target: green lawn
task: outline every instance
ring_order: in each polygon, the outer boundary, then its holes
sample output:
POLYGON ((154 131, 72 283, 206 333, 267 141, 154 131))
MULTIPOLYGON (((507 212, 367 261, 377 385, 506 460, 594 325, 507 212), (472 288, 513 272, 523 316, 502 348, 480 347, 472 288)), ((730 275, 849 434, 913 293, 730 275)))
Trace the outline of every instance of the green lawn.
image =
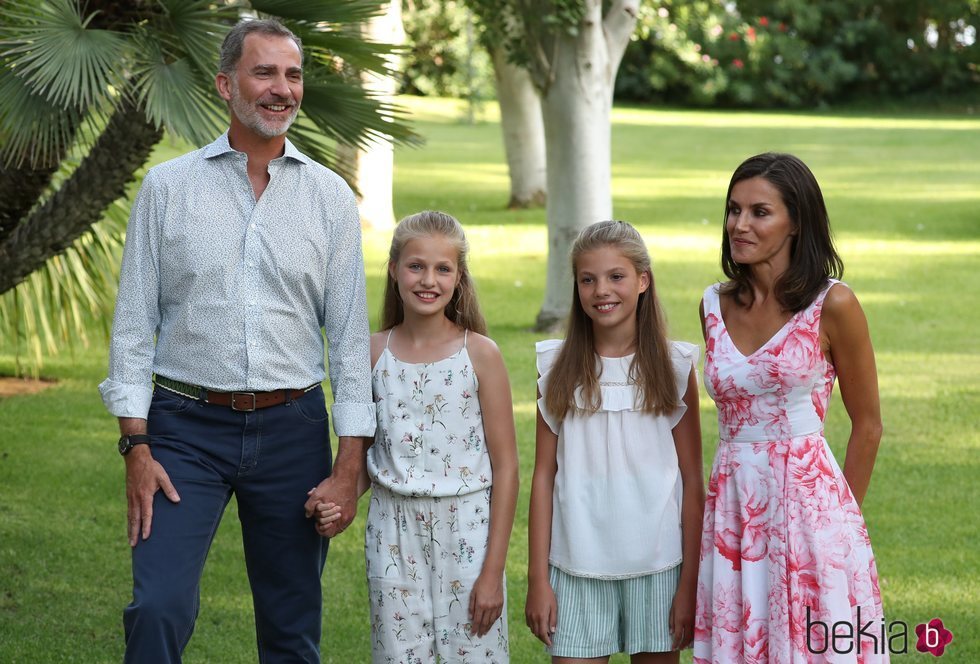
MULTIPOLYGON (((701 341, 696 311, 703 287, 717 280, 723 197, 730 173, 744 157, 766 150, 793 151, 810 165, 823 186, 849 282, 866 308, 877 353, 885 431, 874 479, 864 508, 879 566, 887 618, 913 625, 940 616, 956 637, 943 662, 980 662, 976 479, 980 470, 980 440, 975 419, 980 410, 980 360, 971 331, 980 282, 980 121, 970 116, 889 114, 734 113, 618 108, 613 117, 615 215, 639 225, 652 251, 658 290, 667 307, 673 338, 701 341)), ((95 387, 107 370, 104 344, 48 361, 43 373, 60 381, 44 393, 0 400, 0 662, 118 662, 122 652, 121 613, 130 591, 122 463, 114 449, 115 423, 103 410, 95 387)), ((456 214, 467 227, 473 249, 472 263, 491 330, 506 357, 514 392, 523 482, 508 567, 512 660, 516 663, 548 661, 523 623, 528 489, 533 460, 534 378, 533 343, 542 336, 529 331, 543 294, 545 232, 543 211, 506 212, 507 179, 499 133, 491 108, 475 127, 460 124, 461 106, 442 100, 409 100, 427 143, 422 149, 397 151, 396 213, 400 216, 428 207, 456 214)), ((200 620, 185 657, 188 662, 254 662, 252 614, 235 511, 232 505, 217 536, 205 574, 200 620)), ((326 598, 324 662, 368 662, 369 642, 362 544, 363 512, 354 528, 333 543, 323 581, 326 598)), ((388 234, 365 232, 370 309, 377 311, 388 234)), ((841 462, 848 421, 837 399, 827 422, 828 437, 841 462)), ((711 463, 717 429, 713 407, 704 394, 701 400, 706 472, 711 463)), ((0 348, 0 373, 13 371, 12 349, 0 348)), ((930 656, 914 653, 914 633, 904 660, 927 661, 930 656)), ((182 146, 163 145, 157 160, 180 153, 182 146)))

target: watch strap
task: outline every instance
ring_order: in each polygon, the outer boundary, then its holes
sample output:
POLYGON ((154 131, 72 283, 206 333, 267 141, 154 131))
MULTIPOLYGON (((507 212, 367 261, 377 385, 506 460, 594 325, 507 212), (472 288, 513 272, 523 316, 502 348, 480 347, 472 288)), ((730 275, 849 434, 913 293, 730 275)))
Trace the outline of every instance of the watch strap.
POLYGON ((119 439, 118 450, 124 456, 136 446, 141 444, 150 445, 152 440, 148 434, 133 434, 129 435, 124 435, 119 439))

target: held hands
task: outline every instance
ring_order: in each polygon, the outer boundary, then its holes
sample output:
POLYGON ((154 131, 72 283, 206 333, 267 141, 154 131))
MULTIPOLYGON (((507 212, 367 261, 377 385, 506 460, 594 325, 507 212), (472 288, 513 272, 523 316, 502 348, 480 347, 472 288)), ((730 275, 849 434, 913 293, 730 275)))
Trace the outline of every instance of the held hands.
POLYGON ((163 467, 152 456, 148 445, 140 445, 133 448, 126 456, 126 486, 129 545, 134 548, 140 539, 145 540, 150 536, 152 523, 154 494, 161 489, 171 502, 178 503, 180 498, 163 467))
POLYGON ((322 537, 333 537, 341 532, 337 529, 337 523, 341 518, 341 508, 334 503, 317 503, 313 516, 315 529, 322 537))
POLYGON ((469 603, 469 614, 471 625, 471 634, 481 637, 488 633, 495 622, 500 618, 504 604, 503 581, 502 574, 497 575, 481 572, 474 584, 470 594, 469 603))
POLYGON ((357 506, 357 487, 356 482, 345 481, 336 474, 323 480, 319 485, 308 492, 308 499, 304 506, 306 518, 315 518, 315 527, 321 536, 333 537, 344 531, 355 518, 357 506))
POLYGON ((552 645, 552 637, 556 631, 557 615, 557 601, 552 587, 548 581, 529 583, 525 609, 526 623, 536 637, 549 647, 552 645))

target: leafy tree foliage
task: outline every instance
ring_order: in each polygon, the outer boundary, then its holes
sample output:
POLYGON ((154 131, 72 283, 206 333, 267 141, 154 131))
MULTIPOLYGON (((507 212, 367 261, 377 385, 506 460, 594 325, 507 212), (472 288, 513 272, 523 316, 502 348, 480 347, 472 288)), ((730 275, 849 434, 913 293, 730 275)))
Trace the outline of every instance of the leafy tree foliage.
POLYGON ((643 5, 640 29, 624 60, 617 85, 618 97, 639 100, 657 100, 701 105, 798 106, 835 102, 862 97, 893 97, 933 94, 952 95, 977 94, 980 81, 980 49, 976 41, 980 20, 980 3, 976 0, 896 0, 889 2, 862 0, 831 0, 815 3, 804 0, 735 0, 659 0, 643 5))
POLYGON ((403 20, 408 46, 403 59, 404 65, 401 77, 401 92, 409 94, 483 99, 492 98, 494 86, 492 65, 485 49, 477 47, 484 38, 487 24, 482 20, 477 23, 469 13, 467 5, 478 4, 459 0, 406 0, 403 4, 403 20))

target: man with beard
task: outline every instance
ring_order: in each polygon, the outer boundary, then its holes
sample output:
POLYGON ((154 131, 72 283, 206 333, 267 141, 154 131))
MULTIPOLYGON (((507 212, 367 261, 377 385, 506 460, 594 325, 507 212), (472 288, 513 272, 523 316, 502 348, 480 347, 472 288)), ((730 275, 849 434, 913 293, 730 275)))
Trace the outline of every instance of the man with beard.
POLYGON ((342 531, 354 517, 365 446, 376 428, 369 373, 368 327, 359 222, 354 196, 341 178, 299 152, 285 137, 304 97, 301 41, 277 21, 253 20, 238 23, 224 40, 216 86, 232 112, 229 130, 210 145, 149 170, 134 204, 128 228, 111 342, 109 376, 100 386, 103 400, 120 425, 119 451, 124 455, 134 585, 133 600, 124 613, 127 662, 177 662, 190 637, 198 611, 199 584, 207 552, 229 499, 236 497, 254 609, 260 662, 318 662, 321 627, 321 576, 328 545, 308 518, 318 501, 334 503, 341 508, 330 534, 342 531), (332 410, 339 446, 333 472, 324 394, 324 330, 328 343, 330 377, 335 401, 332 410))

